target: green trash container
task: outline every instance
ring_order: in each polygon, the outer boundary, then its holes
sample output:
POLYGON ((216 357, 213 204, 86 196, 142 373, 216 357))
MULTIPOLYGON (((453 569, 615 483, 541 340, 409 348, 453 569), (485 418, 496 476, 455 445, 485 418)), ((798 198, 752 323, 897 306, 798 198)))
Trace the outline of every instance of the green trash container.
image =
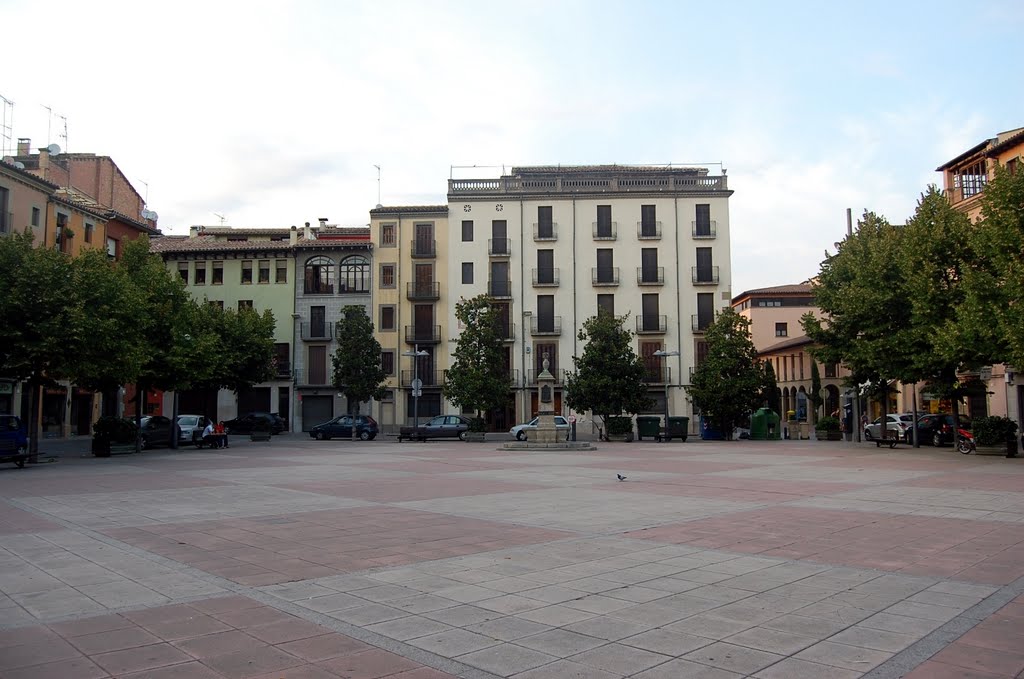
POLYGON ((767 440, 768 436, 768 415, 770 411, 766 408, 760 408, 751 415, 750 422, 750 433, 749 435, 751 440, 767 440))
POLYGON ((636 416, 637 434, 637 440, 642 442, 644 435, 653 438, 658 438, 660 431, 661 418, 654 416, 636 416))
POLYGON ((667 441, 675 438, 684 442, 687 440, 688 432, 689 418, 680 416, 668 417, 668 426, 666 434, 667 441))

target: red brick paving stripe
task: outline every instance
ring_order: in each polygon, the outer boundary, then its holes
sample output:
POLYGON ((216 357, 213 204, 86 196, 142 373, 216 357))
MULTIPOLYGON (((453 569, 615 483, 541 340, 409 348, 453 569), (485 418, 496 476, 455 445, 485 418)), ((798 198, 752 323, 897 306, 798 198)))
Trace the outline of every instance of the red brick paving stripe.
POLYGON ((38 497, 144 491, 169 490, 192 488, 236 485, 226 481, 215 480, 165 471, 110 474, 97 474, 78 476, 57 476, 26 479, 21 483, 4 488, 4 493, 13 497, 27 496, 38 497))
POLYGON ((0 503, 1 510, 0 515, 0 535, 10 535, 24 533, 36 533, 46 531, 64 530, 63 526, 28 512, 10 506, 5 503, 0 503))
POLYGON ((919 487, 935 488, 964 489, 1001 492, 1015 492, 1024 493, 1024 474, 1018 473, 997 474, 989 473, 958 473, 936 475, 900 482, 904 485, 919 487))
POLYGON ((629 537, 792 559, 804 559, 824 563, 946 577, 989 584, 1007 584, 1024 575, 1024 525, 970 520, 792 507, 771 507, 625 533, 629 537))
MULTIPOLYGON (((277 487, 299 491, 385 503, 394 503, 411 501, 529 491, 548 488, 539 485, 461 478, 448 478, 436 476, 428 476, 411 479, 383 479, 368 483, 364 481, 333 481, 273 484, 277 487)), ((460 470, 449 468, 449 473, 460 470)))
POLYGON ((382 566, 403 565, 561 539, 574 535, 566 532, 526 527, 402 508, 378 506, 308 512, 285 515, 172 524, 159 524, 137 528, 112 528, 101 532, 113 538, 247 586, 260 586, 295 580, 311 579, 382 566))

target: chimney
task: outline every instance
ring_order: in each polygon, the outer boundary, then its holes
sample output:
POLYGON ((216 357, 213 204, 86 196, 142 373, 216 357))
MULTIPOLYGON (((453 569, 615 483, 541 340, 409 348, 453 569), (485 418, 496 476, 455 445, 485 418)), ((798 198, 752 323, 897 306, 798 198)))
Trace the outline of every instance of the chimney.
POLYGON ((289 238, 289 245, 295 245, 297 241, 298 237, 298 232, 297 227, 293 225, 290 229, 289 238))
POLYGON ((17 143, 17 156, 26 156, 30 155, 31 143, 31 138, 18 138, 17 143))
POLYGON ((309 222, 305 222, 304 233, 303 237, 307 240, 313 240, 313 235, 312 230, 309 222))
POLYGON ((320 217, 322 218, 318 218, 319 223, 321 228, 325 228, 327 225, 328 218, 324 217, 320 217))

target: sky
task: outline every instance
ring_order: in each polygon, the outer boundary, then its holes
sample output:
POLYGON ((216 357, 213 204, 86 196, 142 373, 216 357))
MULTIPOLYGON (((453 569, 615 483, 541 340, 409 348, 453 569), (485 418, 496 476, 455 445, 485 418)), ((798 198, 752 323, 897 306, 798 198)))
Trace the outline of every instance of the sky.
POLYGON ((5 47, 0 66, 0 95, 15 105, 3 109, 11 138, 30 137, 34 149, 55 142, 66 151, 110 155, 156 213, 163 233, 184 234, 192 224, 281 228, 327 217, 331 224, 364 225, 378 200, 385 205, 444 204, 448 177, 492 177, 513 166, 551 164, 708 164, 712 174, 728 171, 733 292, 808 280, 846 230, 846 208, 857 217, 867 208, 900 223, 909 217, 926 185, 942 181, 935 167, 999 132, 1024 126, 1024 3, 1019 0, 818 2, 549 0, 545 2, 254 1, 152 2, 0 0, 5 47))

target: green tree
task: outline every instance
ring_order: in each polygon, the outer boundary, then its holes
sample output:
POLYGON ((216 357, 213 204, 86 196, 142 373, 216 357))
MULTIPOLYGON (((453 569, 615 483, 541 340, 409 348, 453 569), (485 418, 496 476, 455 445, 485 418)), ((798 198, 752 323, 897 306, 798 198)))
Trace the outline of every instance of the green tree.
POLYGON ((482 412, 504 407, 509 399, 510 382, 506 365, 500 313, 487 295, 480 295, 467 300, 460 300, 456 306, 455 315, 464 327, 457 338, 451 366, 446 373, 443 388, 444 396, 459 408, 475 410, 476 415, 475 429, 480 429, 482 424, 482 412))
POLYGON ((818 411, 822 404, 823 398, 821 394, 822 388, 820 373, 817 362, 812 355, 811 362, 811 387, 810 392, 807 396, 812 406, 811 413, 808 422, 812 425, 816 422, 819 415, 818 411))
POLYGON ((766 404, 767 407, 781 417, 783 415, 780 411, 781 407, 780 397, 775 370, 770 360, 763 363, 764 369, 764 386, 761 398, 761 402, 766 404))
POLYGON ((707 354, 704 360, 695 368, 688 391, 703 418, 709 421, 729 439, 737 426, 745 426, 752 411, 761 404, 766 383, 765 369, 759 359, 749 332, 750 321, 730 309, 721 312, 712 324, 705 331, 707 354))
POLYGON ((633 414, 649 409, 654 403, 647 395, 647 387, 643 380, 646 373, 645 365, 632 348, 633 333, 623 327, 628 315, 621 317, 602 313, 585 321, 577 337, 580 342, 585 342, 582 356, 573 356, 575 371, 566 371, 566 403, 577 412, 591 411, 607 423, 609 417, 624 413, 633 414))
POLYGON ((333 383, 336 389, 347 397, 353 419, 351 430, 352 440, 356 437, 355 419, 359 411, 359 404, 372 398, 382 399, 385 392, 384 385, 386 378, 381 359, 381 346, 374 336, 374 326, 362 305, 347 305, 342 310, 342 318, 336 323, 338 347, 332 358, 333 368, 333 383))

